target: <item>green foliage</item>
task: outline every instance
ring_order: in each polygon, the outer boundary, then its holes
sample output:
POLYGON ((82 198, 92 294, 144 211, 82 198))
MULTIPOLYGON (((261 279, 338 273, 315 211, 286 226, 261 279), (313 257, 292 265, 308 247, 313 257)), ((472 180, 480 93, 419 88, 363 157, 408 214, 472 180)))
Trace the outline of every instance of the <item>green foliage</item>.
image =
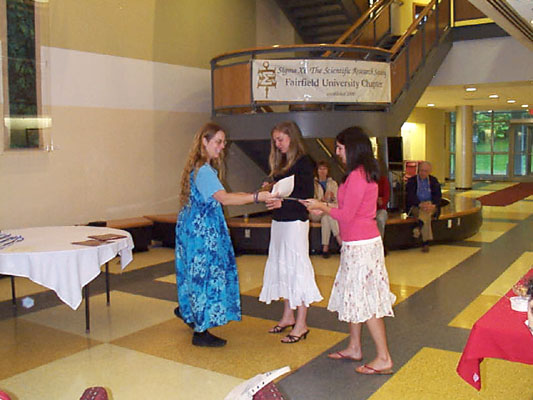
POLYGON ((9 102, 9 110, 11 116, 34 116, 38 114, 37 106, 35 40, 35 24, 34 5, 32 1, 18 0, 7 0, 7 35, 9 102))

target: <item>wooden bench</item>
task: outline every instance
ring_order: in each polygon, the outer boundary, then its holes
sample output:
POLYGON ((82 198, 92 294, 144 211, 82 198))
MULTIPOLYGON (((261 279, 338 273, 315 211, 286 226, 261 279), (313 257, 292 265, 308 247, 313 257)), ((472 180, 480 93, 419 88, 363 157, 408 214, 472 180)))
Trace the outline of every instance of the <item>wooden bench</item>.
MULTIPOLYGON (((447 242, 464 240, 478 232, 482 222, 481 204, 478 200, 460 196, 454 196, 450 199, 444 199, 439 218, 432 221, 432 225, 435 242, 447 242)), ((271 216, 263 215, 259 217, 250 216, 248 223, 241 217, 229 218, 227 222, 232 238, 236 253, 254 253, 267 254, 270 237, 271 216)), ((414 238, 412 232, 419 223, 415 217, 402 218, 401 213, 389 213, 389 218, 386 222, 384 244, 387 249, 398 249, 416 247, 422 244, 420 238, 414 238)), ((310 254, 318 253, 321 249, 321 235, 319 222, 310 222, 310 254)), ((330 242, 330 248, 335 249, 336 242, 333 238, 330 242)))
POLYGON ((175 231, 177 219, 177 213, 170 213, 166 214, 148 215, 144 217, 149 220, 153 223, 152 238, 161 242, 163 246, 168 247, 175 248, 175 231))
POLYGON ((136 252, 147 251, 152 239, 152 232, 153 222, 147 218, 141 217, 134 218, 110 220, 106 221, 106 226, 112 228, 124 230, 128 231, 132 236, 134 247, 133 251, 136 252))

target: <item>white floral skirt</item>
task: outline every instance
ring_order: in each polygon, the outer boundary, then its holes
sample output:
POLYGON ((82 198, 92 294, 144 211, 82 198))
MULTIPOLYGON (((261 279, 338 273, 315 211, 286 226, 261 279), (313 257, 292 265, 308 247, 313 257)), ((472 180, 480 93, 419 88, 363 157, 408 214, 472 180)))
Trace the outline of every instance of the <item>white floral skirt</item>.
POLYGON ((341 251, 340 264, 332 290, 328 306, 328 310, 338 313, 339 320, 354 323, 364 322, 373 317, 380 318, 387 316, 394 316, 392 306, 397 298, 390 290, 389 280, 385 264, 383 246, 380 236, 366 240, 347 242, 343 242, 341 251))
POLYGON ((308 306, 313 302, 321 301, 323 299, 316 284, 314 270, 309 255, 309 221, 284 221, 272 221, 268 258, 266 263, 263 280, 263 286, 258 300, 270 304, 271 300, 287 299, 292 310, 302 305, 308 306))

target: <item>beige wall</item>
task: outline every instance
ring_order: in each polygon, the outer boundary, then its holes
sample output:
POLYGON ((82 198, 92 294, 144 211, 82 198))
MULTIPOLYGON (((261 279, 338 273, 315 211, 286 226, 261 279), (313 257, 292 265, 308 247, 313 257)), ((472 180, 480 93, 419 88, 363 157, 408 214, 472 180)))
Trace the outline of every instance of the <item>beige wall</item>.
MULTIPOLYGON (((446 169, 447 165, 447 158, 448 150, 446 140, 446 131, 445 112, 440 110, 436 110, 428 108, 415 108, 408 118, 406 122, 422 126, 414 130, 420 135, 421 129, 425 130, 425 159, 433 164, 433 173, 442 183, 448 174, 446 169)), ((412 144, 416 148, 422 144, 415 139, 412 144)))
MULTIPOLYGON (((86 223, 91 220, 123 218, 176 211, 179 179, 193 134, 210 116, 210 81, 209 60, 220 53, 241 48, 254 47, 256 38, 255 2, 247 0, 176 1, 160 0, 50 0, 44 14, 49 18, 41 22, 44 68, 42 85, 45 116, 52 118, 52 126, 44 131, 45 145, 54 144, 54 151, 13 151, 0 148, 0 228, 86 223)), ((251 168, 234 186, 239 190, 251 190, 257 186, 261 173, 251 168)), ((245 161, 229 159, 227 172, 242 169, 245 161)))
POLYGON ((413 21, 413 3, 420 4, 428 4, 431 0, 402 0, 399 5, 397 2, 393 7, 392 12, 392 30, 394 34, 399 35, 406 31, 413 21))
POLYGON ((228 51, 255 46, 255 2, 250 0, 127 0, 85 0, 81 1, 63 0, 49 0, 50 28, 50 46, 83 51, 204 68, 209 68, 209 62, 212 57, 228 51))

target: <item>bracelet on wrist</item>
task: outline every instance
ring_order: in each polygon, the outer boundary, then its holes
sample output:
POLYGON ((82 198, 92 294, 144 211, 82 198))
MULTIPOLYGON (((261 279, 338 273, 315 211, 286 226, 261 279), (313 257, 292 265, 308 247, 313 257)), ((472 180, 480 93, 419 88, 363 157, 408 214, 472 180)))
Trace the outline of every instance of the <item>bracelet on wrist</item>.
POLYGON ((257 191, 256 190, 253 194, 253 199, 254 203, 259 203, 258 196, 259 198, 259 192, 257 191))

